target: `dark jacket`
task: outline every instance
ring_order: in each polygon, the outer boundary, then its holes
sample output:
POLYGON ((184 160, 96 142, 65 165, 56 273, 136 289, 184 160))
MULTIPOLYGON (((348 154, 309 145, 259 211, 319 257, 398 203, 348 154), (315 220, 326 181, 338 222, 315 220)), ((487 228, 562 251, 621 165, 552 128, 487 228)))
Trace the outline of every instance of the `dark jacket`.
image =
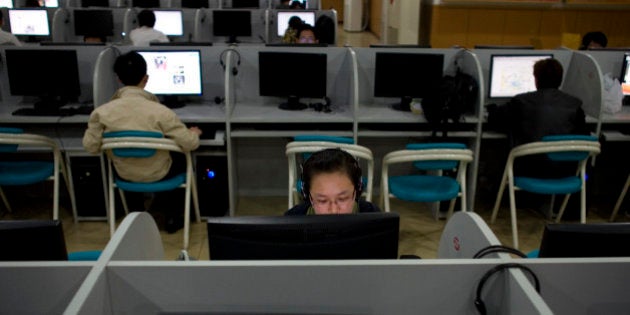
MULTIPOLYGON (((286 211, 284 215, 306 215, 309 207, 310 207, 310 203, 305 202, 295 206, 287 211, 286 211)), ((358 205, 359 213, 382 212, 378 207, 371 203, 363 200, 359 200, 358 205)))

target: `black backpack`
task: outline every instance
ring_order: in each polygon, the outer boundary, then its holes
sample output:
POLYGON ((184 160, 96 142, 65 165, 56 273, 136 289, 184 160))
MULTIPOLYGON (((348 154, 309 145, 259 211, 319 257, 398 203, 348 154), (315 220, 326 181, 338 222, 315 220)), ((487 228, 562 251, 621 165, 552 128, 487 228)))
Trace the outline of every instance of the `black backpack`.
POLYGON ((425 116, 433 132, 433 136, 436 136, 437 132, 441 131, 443 137, 446 137, 448 128, 447 124, 451 122, 455 124, 459 123, 462 116, 468 113, 474 113, 478 92, 478 84, 473 77, 458 70, 455 76, 445 76, 439 81, 435 85, 430 94, 425 96, 422 100, 422 108, 425 116))

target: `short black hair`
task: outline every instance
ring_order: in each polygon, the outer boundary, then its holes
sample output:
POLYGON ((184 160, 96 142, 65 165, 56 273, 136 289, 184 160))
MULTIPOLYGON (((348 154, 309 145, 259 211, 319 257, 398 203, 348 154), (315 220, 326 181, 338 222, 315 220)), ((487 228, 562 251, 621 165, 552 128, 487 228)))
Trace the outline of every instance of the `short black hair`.
POLYGON ((347 152, 339 148, 331 148, 322 150, 314 153, 303 163, 301 181, 302 179, 302 191, 305 201, 309 202, 310 188, 311 181, 317 174, 340 172, 348 176, 355 188, 356 198, 360 197, 362 188, 361 177, 361 169, 356 158, 347 152))
POLYGON ((537 85, 537 89, 554 88, 558 89, 561 84, 563 73, 563 68, 561 64, 557 60, 552 58, 540 60, 534 64, 534 76, 536 79, 537 85))
POLYGON ((597 43, 602 47, 607 47, 607 45, 608 41, 606 36, 603 32, 599 31, 595 31, 593 32, 589 32, 584 35, 582 39, 582 44, 581 42, 580 50, 586 50, 591 42, 595 42, 597 43))
POLYGON ((146 74, 147 70, 147 66, 146 62, 142 56, 134 51, 132 51, 125 54, 119 56, 116 60, 114 64, 114 71, 117 75, 121 82, 126 86, 135 86, 139 84, 142 80, 146 74))
POLYGON ((289 19, 288 23, 288 27, 296 30, 304 23, 302 19, 298 16, 293 16, 289 19))
POLYGON ((315 27, 307 23, 304 23, 300 25, 297 30, 297 34, 296 34, 299 39, 300 35, 300 34, 302 31, 309 30, 314 34, 315 38, 315 39, 319 39, 318 33, 315 27))
POLYGON ((138 21, 138 24, 140 27, 145 26, 150 27, 154 27, 156 19, 154 12, 151 10, 147 10, 145 9, 140 12, 137 17, 138 21))

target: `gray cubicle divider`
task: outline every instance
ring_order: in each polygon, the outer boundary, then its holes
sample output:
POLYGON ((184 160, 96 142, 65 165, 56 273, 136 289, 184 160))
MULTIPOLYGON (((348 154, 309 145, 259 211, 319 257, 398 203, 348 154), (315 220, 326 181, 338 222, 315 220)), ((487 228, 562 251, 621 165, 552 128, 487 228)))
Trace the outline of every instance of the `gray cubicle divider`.
POLYGON ((481 217, 475 213, 471 212, 456 212, 448 221, 441 235, 437 256, 441 259, 459 258, 472 258, 480 250, 488 246, 495 245, 501 245, 499 240, 481 217))
POLYGON ((561 89, 566 92, 581 99, 583 103, 582 107, 586 115, 596 119, 597 123, 596 130, 596 136, 599 136, 601 129, 601 117, 603 97, 603 74, 598 64, 593 57, 588 54, 579 51, 573 53, 569 66, 565 70, 565 75, 561 89))
MULTIPOLYGON (((167 36, 171 42, 187 42, 194 41, 195 35, 196 16, 198 9, 175 7, 164 7, 157 9, 152 9, 155 11, 160 11, 177 10, 182 12, 182 23, 183 35, 179 36, 167 36)), ((126 13, 125 13, 123 25, 121 32, 126 35, 123 39, 131 44, 128 38, 128 34, 134 29, 138 27, 138 23, 137 16, 143 8, 130 8, 124 9, 126 13)))
POLYGON ((95 107, 99 106, 109 101, 114 92, 118 89, 119 85, 116 75, 113 70, 113 65, 119 52, 116 47, 108 47, 99 54, 94 67, 93 78, 94 104, 95 107))
MULTIPOLYGON (((170 0, 169 8, 182 8, 182 0, 170 0)), ((208 3, 208 7, 211 8, 218 8, 219 6, 220 0, 206 0, 208 3)))
POLYGON ((62 312, 71 300, 90 271, 95 262, 57 262, 47 261, 45 262, 0 262, 0 278, 2 282, 0 286, 0 313, 5 314, 58 314, 62 312))

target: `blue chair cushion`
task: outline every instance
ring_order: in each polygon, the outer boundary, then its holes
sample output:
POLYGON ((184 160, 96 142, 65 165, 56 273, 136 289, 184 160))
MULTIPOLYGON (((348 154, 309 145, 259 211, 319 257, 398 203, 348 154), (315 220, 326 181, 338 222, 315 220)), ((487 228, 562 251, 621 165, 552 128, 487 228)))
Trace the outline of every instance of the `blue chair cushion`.
POLYGON ((126 191, 139 192, 154 192, 169 191, 174 189, 178 187, 186 182, 186 173, 182 173, 160 181, 145 183, 131 182, 116 178, 115 182, 119 189, 126 191))
MULTIPOLYGON (((458 161, 450 161, 431 160, 427 161, 417 161, 413 163, 414 167, 421 170, 447 170, 454 169, 458 166, 458 161)), ((446 142, 442 143, 412 143, 406 145, 406 149, 411 150, 441 149, 466 149, 466 145, 461 143, 451 143, 446 142)))
MULTIPOLYGON (((0 145, 0 153, 4 153, 15 152, 17 151, 18 145, 16 144, 4 144, 0 145)), ((19 128, 5 127, 0 127, 0 133, 16 134, 20 134, 23 133, 23 129, 19 128)))
POLYGON ((32 184, 44 181, 54 174, 54 162, 34 161, 12 161, 10 162, 0 162, 0 186, 15 186, 32 184))
POLYGON ((85 251, 73 252, 68 254, 68 260, 71 261, 94 261, 98 260, 99 257, 102 252, 101 250, 92 250, 90 251, 85 251))
POLYGON ((420 175, 406 175, 404 176, 394 176, 389 178, 389 188, 390 192, 399 199, 408 201, 423 202, 430 202, 450 200, 456 197, 460 191, 460 187, 457 181, 452 178, 444 176, 420 175))
MULTIPOLYGON (((567 151, 569 152, 564 152, 548 153, 547 155, 550 160, 555 161, 581 161, 585 159, 589 156, 589 152, 573 151, 567 151)), ((597 137, 585 135, 552 135, 548 136, 544 136, 541 141, 564 141, 573 140, 594 141, 598 141, 597 137)))
MULTIPOLYGON (((133 137, 161 138, 163 138, 162 133, 158 132, 151 131, 131 130, 122 131, 108 132, 103 134, 103 138, 133 137)), ((154 155, 156 151, 155 149, 129 148, 121 148, 119 149, 113 149, 112 151, 115 156, 129 158, 129 157, 136 158, 146 158, 150 157, 154 155)))
POLYGON ((523 190, 540 194, 568 194, 577 192, 581 190, 581 179, 578 177, 572 176, 574 177, 568 177, 556 179, 544 179, 524 177, 515 177, 514 182, 515 186, 523 190))
POLYGON ((321 141, 325 141, 338 143, 349 144, 354 144, 354 140, 352 138, 335 136, 319 135, 297 135, 294 137, 294 141, 303 141, 308 142, 321 141))

